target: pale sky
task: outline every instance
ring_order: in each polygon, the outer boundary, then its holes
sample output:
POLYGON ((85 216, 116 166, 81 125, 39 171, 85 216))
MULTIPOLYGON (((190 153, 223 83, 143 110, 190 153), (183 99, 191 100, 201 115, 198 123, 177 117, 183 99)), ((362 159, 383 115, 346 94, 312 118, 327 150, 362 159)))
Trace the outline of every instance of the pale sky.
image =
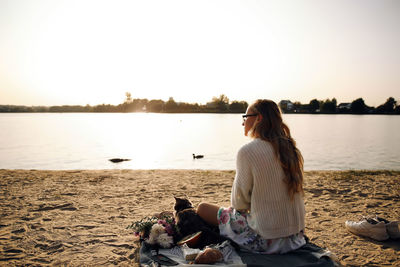
POLYGON ((391 96, 400 102, 400 1, 370 0, 261 1, 175 0, 110 1, 90 0, 0 0, 0 104, 27 105, 76 105, 118 104, 124 102, 125 92, 130 92, 134 98, 161 99, 165 101, 171 96, 177 101, 204 103, 221 94, 227 95, 230 100, 243 100, 251 102, 258 98, 267 98, 277 101, 285 99, 307 103, 314 98, 322 100, 335 97, 340 102, 349 102, 362 96, 368 106, 378 106, 391 96))

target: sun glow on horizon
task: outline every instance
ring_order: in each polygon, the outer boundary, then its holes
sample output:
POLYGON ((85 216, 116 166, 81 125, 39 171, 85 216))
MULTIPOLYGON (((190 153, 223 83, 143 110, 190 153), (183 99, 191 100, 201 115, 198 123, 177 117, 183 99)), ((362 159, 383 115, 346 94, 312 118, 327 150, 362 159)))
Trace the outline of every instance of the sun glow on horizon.
POLYGON ((178 102, 199 103, 203 104, 224 93, 231 100, 242 100, 251 102, 258 98, 269 98, 277 101, 285 99, 307 103, 314 98, 323 99, 336 97, 339 102, 347 102, 363 96, 369 106, 381 104, 390 96, 399 99, 400 77, 397 72, 400 67, 400 54, 397 48, 400 41, 399 16, 400 4, 387 1, 355 1, 297 2, 275 1, 262 2, 256 1, 237 2, 225 1, 114 1, 36 1, 17 0, 0 2, 0 98, 0 104, 43 105, 77 105, 118 104, 124 101, 126 92, 130 92, 133 98, 161 99, 167 101, 170 96, 178 102))

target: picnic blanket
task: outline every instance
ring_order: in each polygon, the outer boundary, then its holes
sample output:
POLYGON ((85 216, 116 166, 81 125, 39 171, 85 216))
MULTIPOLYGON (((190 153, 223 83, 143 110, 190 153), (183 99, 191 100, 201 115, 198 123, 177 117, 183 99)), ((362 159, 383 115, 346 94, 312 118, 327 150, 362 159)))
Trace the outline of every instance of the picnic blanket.
POLYGON ((213 266, 236 267, 242 267, 246 266, 253 267, 264 267, 268 266, 291 267, 295 266, 302 267, 332 267, 337 265, 331 257, 331 253, 328 251, 312 243, 308 242, 300 248, 294 251, 284 254, 272 254, 272 255, 253 253, 234 249, 229 243, 222 245, 220 249, 222 250, 224 257, 224 261, 213 264, 214 265, 198 264, 194 265, 184 259, 181 248, 177 246, 171 249, 161 249, 155 251, 143 241, 140 251, 140 266, 177 266, 198 267, 213 266), (166 256, 177 263, 174 265, 170 265, 166 262, 158 261, 155 256, 156 253, 166 256))

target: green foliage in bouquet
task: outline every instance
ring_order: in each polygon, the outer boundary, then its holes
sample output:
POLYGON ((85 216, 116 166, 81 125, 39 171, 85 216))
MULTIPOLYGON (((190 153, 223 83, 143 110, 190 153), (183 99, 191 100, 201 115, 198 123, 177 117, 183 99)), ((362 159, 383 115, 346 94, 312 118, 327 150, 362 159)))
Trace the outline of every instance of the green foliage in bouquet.
POLYGON ((143 238, 148 238, 151 229, 153 225, 157 223, 159 219, 158 218, 153 216, 154 217, 146 217, 141 219, 141 220, 133 222, 133 223, 126 228, 134 229, 136 237, 137 236, 141 236, 143 238))
POLYGON ((177 233, 177 225, 175 224, 175 220, 173 216, 167 215, 162 215, 158 217, 154 217, 156 216, 142 218, 141 220, 133 222, 133 223, 126 228, 134 229, 136 237, 137 236, 139 236, 143 239, 148 239, 152 228, 154 224, 159 224, 163 226, 168 235, 173 236, 177 233))

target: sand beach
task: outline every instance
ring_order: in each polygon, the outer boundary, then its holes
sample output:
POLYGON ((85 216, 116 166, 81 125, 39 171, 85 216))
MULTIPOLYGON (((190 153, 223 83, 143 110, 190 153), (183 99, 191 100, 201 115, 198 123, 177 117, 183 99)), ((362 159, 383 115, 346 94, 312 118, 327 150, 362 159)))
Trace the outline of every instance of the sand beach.
MULTIPOLYGON (((175 170, 84 170, 62 171, 18 170, 0 170, 0 266, 30 265, 35 266, 110 266, 138 266, 137 250, 139 243, 132 230, 127 228, 132 222, 161 211, 173 210, 174 196, 188 196, 195 205, 203 201, 228 206, 231 186, 235 171, 175 170)), ((344 227, 345 220, 358 220, 360 216, 377 214, 389 220, 400 220, 400 171, 309 171, 305 173, 306 234, 312 242, 333 252, 342 265, 357 266, 363 265, 378 266, 400 266, 400 240, 380 242, 350 234, 344 227)))

